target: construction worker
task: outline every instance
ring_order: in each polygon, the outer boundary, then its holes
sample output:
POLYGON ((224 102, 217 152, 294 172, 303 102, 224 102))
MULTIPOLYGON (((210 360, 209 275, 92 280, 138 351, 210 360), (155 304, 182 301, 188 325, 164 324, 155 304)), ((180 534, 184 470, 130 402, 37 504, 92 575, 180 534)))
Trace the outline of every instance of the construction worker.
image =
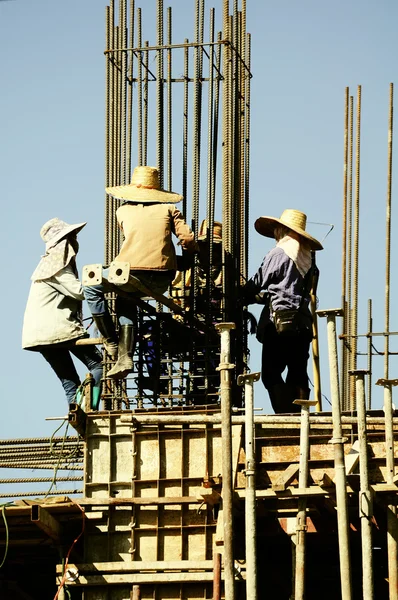
POLYGON ((78 249, 77 234, 87 223, 82 223, 70 225, 57 218, 53 218, 44 224, 40 232, 41 237, 46 244, 45 252, 31 278, 32 282, 25 312, 23 325, 22 344, 24 349, 40 352, 50 365, 60 380, 65 392, 68 403, 76 401, 80 380, 73 362, 71 354, 80 359, 93 375, 94 381, 92 407, 97 408, 100 398, 102 370, 102 357, 96 346, 72 346, 70 342, 89 336, 82 323, 81 309, 84 296, 76 265, 76 256, 78 249))
POLYGON ((318 273, 313 259, 315 251, 323 249, 321 243, 306 232, 306 214, 294 209, 286 209, 279 218, 269 217, 261 217, 255 221, 255 229, 263 236, 276 238, 276 246, 265 257, 258 271, 248 282, 244 289, 244 297, 248 304, 261 300, 265 305, 261 314, 257 330, 257 338, 262 344, 262 381, 269 394, 274 413, 299 412, 299 407, 292 404, 294 399, 309 399, 309 390, 307 367, 309 355, 309 348, 312 337, 312 318, 309 308, 310 291, 318 273), (282 374, 287 366, 286 380, 282 379, 282 374))
MULTIPOLYGON (((139 166, 134 169, 131 184, 107 188, 107 193, 123 202, 116 212, 117 221, 124 235, 124 240, 120 251, 115 261, 129 262, 132 274, 143 284, 159 294, 163 294, 169 286, 175 275, 177 265, 175 248, 172 241, 172 232, 178 237, 183 250, 192 253, 198 249, 192 232, 175 204, 183 200, 181 195, 160 189, 158 169, 147 166, 139 166)), ((137 319, 137 313, 134 298, 142 297, 140 293, 134 292, 126 296, 117 296, 116 311, 119 323, 119 340, 103 293, 107 291, 119 291, 109 283, 84 288, 85 297, 97 327, 104 339, 105 348, 112 358, 118 357, 116 364, 108 372, 108 376, 115 379, 123 378, 134 369, 132 359, 137 319)), ((107 270, 103 274, 107 279, 107 270)))
MULTIPOLYGON (((206 220, 202 220, 198 235, 199 259, 199 265, 196 273, 198 286, 197 309, 197 314, 205 314, 208 308, 206 300, 207 274, 210 273, 211 285, 210 300, 211 313, 220 313, 221 307, 222 265, 222 224, 214 220, 213 227, 212 252, 212 264, 210 265, 208 228, 206 220)), ((192 269, 190 268, 184 271, 177 271, 175 278, 172 283, 171 288, 171 294, 173 298, 178 304, 182 305, 182 299, 185 295, 185 306, 186 310, 190 310, 191 289, 192 275, 192 269)))

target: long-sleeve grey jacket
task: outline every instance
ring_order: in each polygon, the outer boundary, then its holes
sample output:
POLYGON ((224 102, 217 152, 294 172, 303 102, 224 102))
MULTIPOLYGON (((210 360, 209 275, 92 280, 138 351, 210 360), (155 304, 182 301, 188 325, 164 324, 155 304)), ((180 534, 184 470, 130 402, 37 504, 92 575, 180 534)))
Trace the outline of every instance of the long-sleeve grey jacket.
POLYGON ((83 295, 81 283, 69 264, 54 276, 43 281, 32 282, 24 316, 22 339, 22 347, 26 349, 37 349, 41 346, 54 344, 71 340, 82 337, 86 337, 87 333, 82 324, 80 314, 83 295))

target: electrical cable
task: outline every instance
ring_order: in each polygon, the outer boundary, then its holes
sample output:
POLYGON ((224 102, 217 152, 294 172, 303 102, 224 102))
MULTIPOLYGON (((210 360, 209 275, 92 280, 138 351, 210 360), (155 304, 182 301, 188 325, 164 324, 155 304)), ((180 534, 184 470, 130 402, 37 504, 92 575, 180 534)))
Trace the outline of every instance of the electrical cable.
POLYGON ((4 522, 6 535, 5 549, 3 558, 0 564, 0 569, 2 568, 6 560, 8 552, 9 544, 9 532, 8 525, 6 517, 5 510, 6 507, 11 505, 12 503, 13 502, 10 502, 6 503, 1 506, 2 516, 4 522))
MULTIPOLYGON (((69 549, 65 559, 64 572, 59 586, 55 596, 54 595, 54 600, 58 600, 60 592, 65 585, 67 571, 69 560, 70 555, 75 545, 83 534, 85 530, 85 521, 86 517, 83 508, 76 502, 72 501, 78 506, 82 513, 82 530, 74 541, 69 549)), ((70 593, 66 590, 68 594, 70 593)))

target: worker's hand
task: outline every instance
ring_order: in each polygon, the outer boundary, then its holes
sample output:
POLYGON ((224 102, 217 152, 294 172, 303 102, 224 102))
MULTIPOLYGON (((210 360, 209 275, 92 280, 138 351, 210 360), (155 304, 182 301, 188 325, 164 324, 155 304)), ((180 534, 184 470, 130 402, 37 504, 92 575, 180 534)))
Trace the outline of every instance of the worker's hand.
POLYGON ((177 270, 181 272, 187 271, 189 269, 193 266, 194 260, 194 254, 183 250, 182 255, 177 255, 177 270))

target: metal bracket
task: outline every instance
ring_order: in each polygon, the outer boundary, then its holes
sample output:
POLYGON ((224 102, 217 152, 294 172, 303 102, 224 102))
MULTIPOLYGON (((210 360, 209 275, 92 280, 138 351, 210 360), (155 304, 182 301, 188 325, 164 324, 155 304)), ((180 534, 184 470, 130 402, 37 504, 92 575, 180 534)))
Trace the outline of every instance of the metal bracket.
POLYGON ((344 437, 338 438, 333 438, 328 441, 328 444, 337 444, 344 443, 348 441, 348 438, 343 436, 344 437))
POLYGON ((102 264, 91 264, 83 266, 82 275, 82 284, 87 287, 102 284, 102 264))
POLYGON ((110 265, 109 269, 108 280, 111 283, 115 285, 123 285, 129 282, 130 274, 130 262, 113 261, 110 265))
POLYGON ((229 363, 220 363, 218 367, 216 367, 217 372, 218 371, 225 370, 231 370, 235 368, 235 364, 229 363))
POLYGON ((252 373, 242 374, 238 376, 237 381, 238 385, 241 386, 245 385, 245 383, 250 383, 258 381, 260 378, 260 372, 254 372, 252 373))

